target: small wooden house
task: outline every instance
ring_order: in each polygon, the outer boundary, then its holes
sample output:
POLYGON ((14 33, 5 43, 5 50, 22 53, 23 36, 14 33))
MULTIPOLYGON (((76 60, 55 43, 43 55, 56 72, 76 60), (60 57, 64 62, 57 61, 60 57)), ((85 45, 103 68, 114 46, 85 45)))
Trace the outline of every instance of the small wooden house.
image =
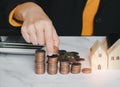
POLYGON ((102 42, 98 41, 96 41, 92 47, 90 49, 90 56, 89 54, 90 63, 92 70, 102 70, 107 69, 108 65, 107 67, 107 58, 108 60, 107 56, 108 58, 107 53, 107 42, 105 38, 102 42))
POLYGON ((107 54, 108 52, 108 69, 120 69, 120 39, 119 39, 109 48, 107 54))

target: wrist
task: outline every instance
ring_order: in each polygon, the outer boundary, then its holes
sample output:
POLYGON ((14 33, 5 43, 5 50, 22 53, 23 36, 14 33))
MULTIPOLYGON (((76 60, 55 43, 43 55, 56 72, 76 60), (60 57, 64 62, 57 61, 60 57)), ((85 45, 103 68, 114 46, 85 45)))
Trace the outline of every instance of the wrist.
POLYGON ((32 14, 30 13, 32 12, 36 9, 40 9, 43 10, 39 7, 41 6, 39 6, 33 2, 27 2, 22 4, 21 4, 16 7, 13 18, 19 21, 24 21, 28 14, 32 14))

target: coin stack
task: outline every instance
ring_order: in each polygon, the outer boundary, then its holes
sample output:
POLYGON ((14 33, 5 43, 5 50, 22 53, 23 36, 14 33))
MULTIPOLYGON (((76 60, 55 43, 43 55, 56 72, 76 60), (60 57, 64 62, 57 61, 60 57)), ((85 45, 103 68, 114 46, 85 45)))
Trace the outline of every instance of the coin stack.
POLYGON ((79 74, 81 70, 81 63, 72 63, 71 68, 71 73, 74 74, 79 74))
POLYGON ((38 74, 44 74, 45 72, 45 51, 43 50, 37 49, 35 53, 35 73, 38 74))
POLYGON ((61 74, 69 74, 70 68, 69 61, 67 60, 61 60, 60 63, 60 69, 59 70, 61 74))
POLYGON ((57 74, 58 68, 58 55, 53 55, 51 56, 47 56, 48 58, 48 63, 47 70, 48 74, 55 75, 53 74, 57 74))

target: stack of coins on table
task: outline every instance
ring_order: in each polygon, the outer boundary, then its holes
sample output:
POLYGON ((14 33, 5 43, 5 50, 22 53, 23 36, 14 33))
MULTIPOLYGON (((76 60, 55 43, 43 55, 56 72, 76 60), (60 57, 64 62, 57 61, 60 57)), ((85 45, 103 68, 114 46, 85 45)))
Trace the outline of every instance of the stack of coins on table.
POLYGON ((82 58, 81 59, 78 52, 72 52, 74 51, 70 52, 69 52, 65 50, 59 50, 59 55, 60 53, 59 58, 60 64, 60 68, 59 72, 62 74, 68 74, 70 72, 73 74, 79 74, 81 70, 81 63, 80 62, 85 60, 82 58))
POLYGON ((72 63, 71 68, 71 73, 74 74, 79 74, 81 70, 81 63, 72 63))
POLYGON ((58 55, 53 55, 51 56, 47 56, 48 58, 48 63, 47 70, 48 74, 55 75, 53 74, 57 74, 58 68, 58 55))
MULTIPOLYGON (((79 74, 81 72, 81 61, 85 61, 85 59, 84 58, 80 58, 79 53, 77 52, 68 52, 65 50, 58 50, 58 48, 56 47, 54 47, 54 55, 50 56, 47 55, 48 58, 47 63, 47 69, 46 69, 48 74, 53 75, 57 74, 58 70, 58 66, 59 68, 59 73, 62 74, 69 74, 71 72, 73 74, 79 74), (59 67, 58 65, 59 63, 59 67)), ((37 49, 35 53, 35 73, 38 74, 44 74, 45 72, 45 64, 46 66, 45 61, 45 56, 46 58, 45 54, 45 50, 43 50, 37 49)), ((91 69, 85 68, 86 69, 82 69, 82 72, 85 73, 91 73, 91 69)))
POLYGON ((38 74, 44 74, 45 72, 45 51, 43 50, 37 49, 35 53, 35 73, 38 74))
POLYGON ((60 69, 59 70, 61 74, 69 74, 70 68, 69 61, 67 60, 61 60, 60 63, 60 69))

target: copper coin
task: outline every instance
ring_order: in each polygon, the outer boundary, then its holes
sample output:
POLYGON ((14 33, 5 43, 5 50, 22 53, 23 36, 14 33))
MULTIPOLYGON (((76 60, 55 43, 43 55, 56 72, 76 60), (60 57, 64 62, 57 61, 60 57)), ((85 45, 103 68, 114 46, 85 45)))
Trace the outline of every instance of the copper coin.
POLYGON ((45 69, 45 64, 35 64, 35 68, 41 69, 45 69))
POLYGON ((45 73, 45 69, 35 69, 35 73, 38 74, 44 74, 45 73))
POLYGON ((69 62, 72 63, 77 62, 76 59, 72 58, 68 58, 69 62))
POLYGON ((91 73, 92 72, 91 68, 84 68, 83 67, 82 72, 88 74, 86 73, 91 73))
POLYGON ((58 61, 58 55, 53 55, 51 56, 47 56, 48 58, 48 63, 57 63, 58 61))

